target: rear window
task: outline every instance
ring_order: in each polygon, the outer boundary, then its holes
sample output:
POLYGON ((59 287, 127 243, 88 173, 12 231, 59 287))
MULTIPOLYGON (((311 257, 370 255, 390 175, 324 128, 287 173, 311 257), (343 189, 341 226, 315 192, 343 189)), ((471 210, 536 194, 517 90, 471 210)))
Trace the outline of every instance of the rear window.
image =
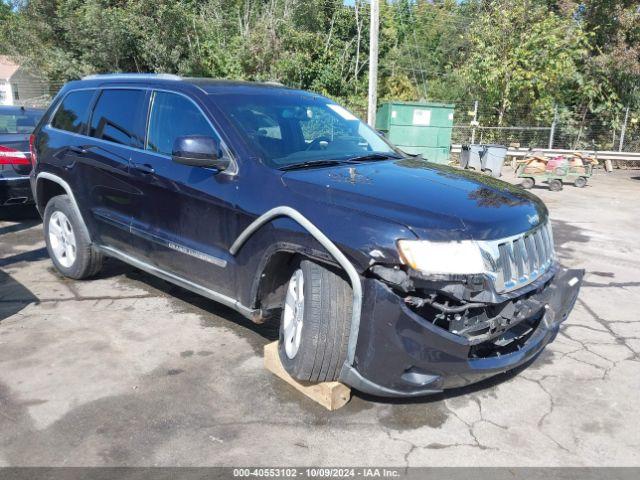
POLYGON ((21 110, 9 112, 11 113, 0 112, 0 134, 27 134, 32 132, 42 115, 42 112, 38 111, 21 111, 21 110))
POLYGON ((88 118, 89 106, 94 94, 95 90, 83 90, 69 93, 64 99, 55 114, 51 122, 51 126, 58 129, 68 131, 74 133, 82 133, 86 130, 86 126, 88 118))
POLYGON ((114 89, 112 90, 104 90, 101 94, 94 109, 91 119, 90 135, 93 137, 120 144, 142 148, 144 141, 144 122, 140 119, 146 117, 147 108, 145 104, 146 92, 142 90, 114 89))

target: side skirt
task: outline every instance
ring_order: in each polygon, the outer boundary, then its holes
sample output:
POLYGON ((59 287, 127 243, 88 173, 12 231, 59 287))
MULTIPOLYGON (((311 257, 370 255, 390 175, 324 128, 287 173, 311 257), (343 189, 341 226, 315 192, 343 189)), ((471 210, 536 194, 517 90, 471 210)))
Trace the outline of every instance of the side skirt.
POLYGON ((237 300, 217 292, 159 268, 146 262, 111 247, 95 245, 104 254, 115 258, 160 278, 231 308, 238 312, 253 322, 259 322, 262 317, 262 313, 260 309, 252 309, 243 305, 237 300))

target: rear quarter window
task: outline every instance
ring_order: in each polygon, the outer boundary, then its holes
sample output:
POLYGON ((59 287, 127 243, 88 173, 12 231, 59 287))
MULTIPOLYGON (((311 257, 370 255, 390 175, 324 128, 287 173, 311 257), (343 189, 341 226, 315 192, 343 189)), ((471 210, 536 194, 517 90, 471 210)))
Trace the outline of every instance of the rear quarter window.
POLYGON ((58 129, 74 133, 85 133, 89 112, 89 107, 95 91, 93 90, 83 90, 69 93, 63 100, 56 112, 51 122, 51 126, 58 129))

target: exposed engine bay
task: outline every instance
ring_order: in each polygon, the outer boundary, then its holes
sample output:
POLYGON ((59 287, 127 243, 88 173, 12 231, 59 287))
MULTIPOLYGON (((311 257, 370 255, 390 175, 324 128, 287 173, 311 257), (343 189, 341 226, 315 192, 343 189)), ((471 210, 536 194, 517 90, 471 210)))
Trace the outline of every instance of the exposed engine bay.
MULTIPOLYGON (((378 265, 370 271, 390 286, 403 298, 405 304, 413 311, 429 322, 453 334, 465 337, 471 346, 470 357, 481 357, 498 356, 516 351, 537 327, 545 312, 551 279, 533 286, 520 295, 494 296, 498 302, 470 301, 463 297, 469 297, 469 290, 477 290, 478 286, 477 282, 470 284, 463 279, 447 282, 439 278, 433 282, 420 278, 414 279, 402 268, 389 268, 378 265)), ((479 297, 485 298, 486 294, 479 297)))

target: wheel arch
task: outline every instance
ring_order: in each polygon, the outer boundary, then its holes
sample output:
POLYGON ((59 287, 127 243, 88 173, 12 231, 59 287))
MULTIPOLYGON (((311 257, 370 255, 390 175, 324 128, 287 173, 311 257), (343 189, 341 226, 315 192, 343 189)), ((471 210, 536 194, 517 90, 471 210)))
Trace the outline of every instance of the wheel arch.
POLYGON ((64 180, 58 176, 49 172, 39 172, 36 178, 35 199, 38 210, 43 214, 47 204, 54 196, 66 194, 70 199, 72 206, 76 211, 81 221, 81 227, 91 241, 91 236, 81 211, 80 210, 74 194, 69 184, 64 180))
MULTIPOLYGON (((288 206, 279 206, 269 210, 254 220, 237 238, 229 249, 230 254, 235 256, 249 238, 264 225, 269 223, 276 218, 285 217, 291 218, 301 226, 327 251, 330 256, 347 275, 353 291, 352 316, 349 338, 346 363, 349 367, 354 364, 356 344, 359 330, 362 302, 362 285, 360 277, 354 266, 334 243, 318 228, 298 211, 288 206)), ((270 262, 270 256, 265 255, 265 266, 270 262)), ((260 284, 258 280, 257 292, 260 284)), ((258 276, 262 278, 262 273, 258 276)))
POLYGON ((278 308, 283 304, 286 289, 286 285, 298 264, 303 260, 309 260, 345 275, 345 280, 349 281, 344 270, 327 252, 302 246, 297 244, 283 242, 272 245, 263 255, 252 281, 250 296, 252 308, 259 308, 265 312, 278 308))

